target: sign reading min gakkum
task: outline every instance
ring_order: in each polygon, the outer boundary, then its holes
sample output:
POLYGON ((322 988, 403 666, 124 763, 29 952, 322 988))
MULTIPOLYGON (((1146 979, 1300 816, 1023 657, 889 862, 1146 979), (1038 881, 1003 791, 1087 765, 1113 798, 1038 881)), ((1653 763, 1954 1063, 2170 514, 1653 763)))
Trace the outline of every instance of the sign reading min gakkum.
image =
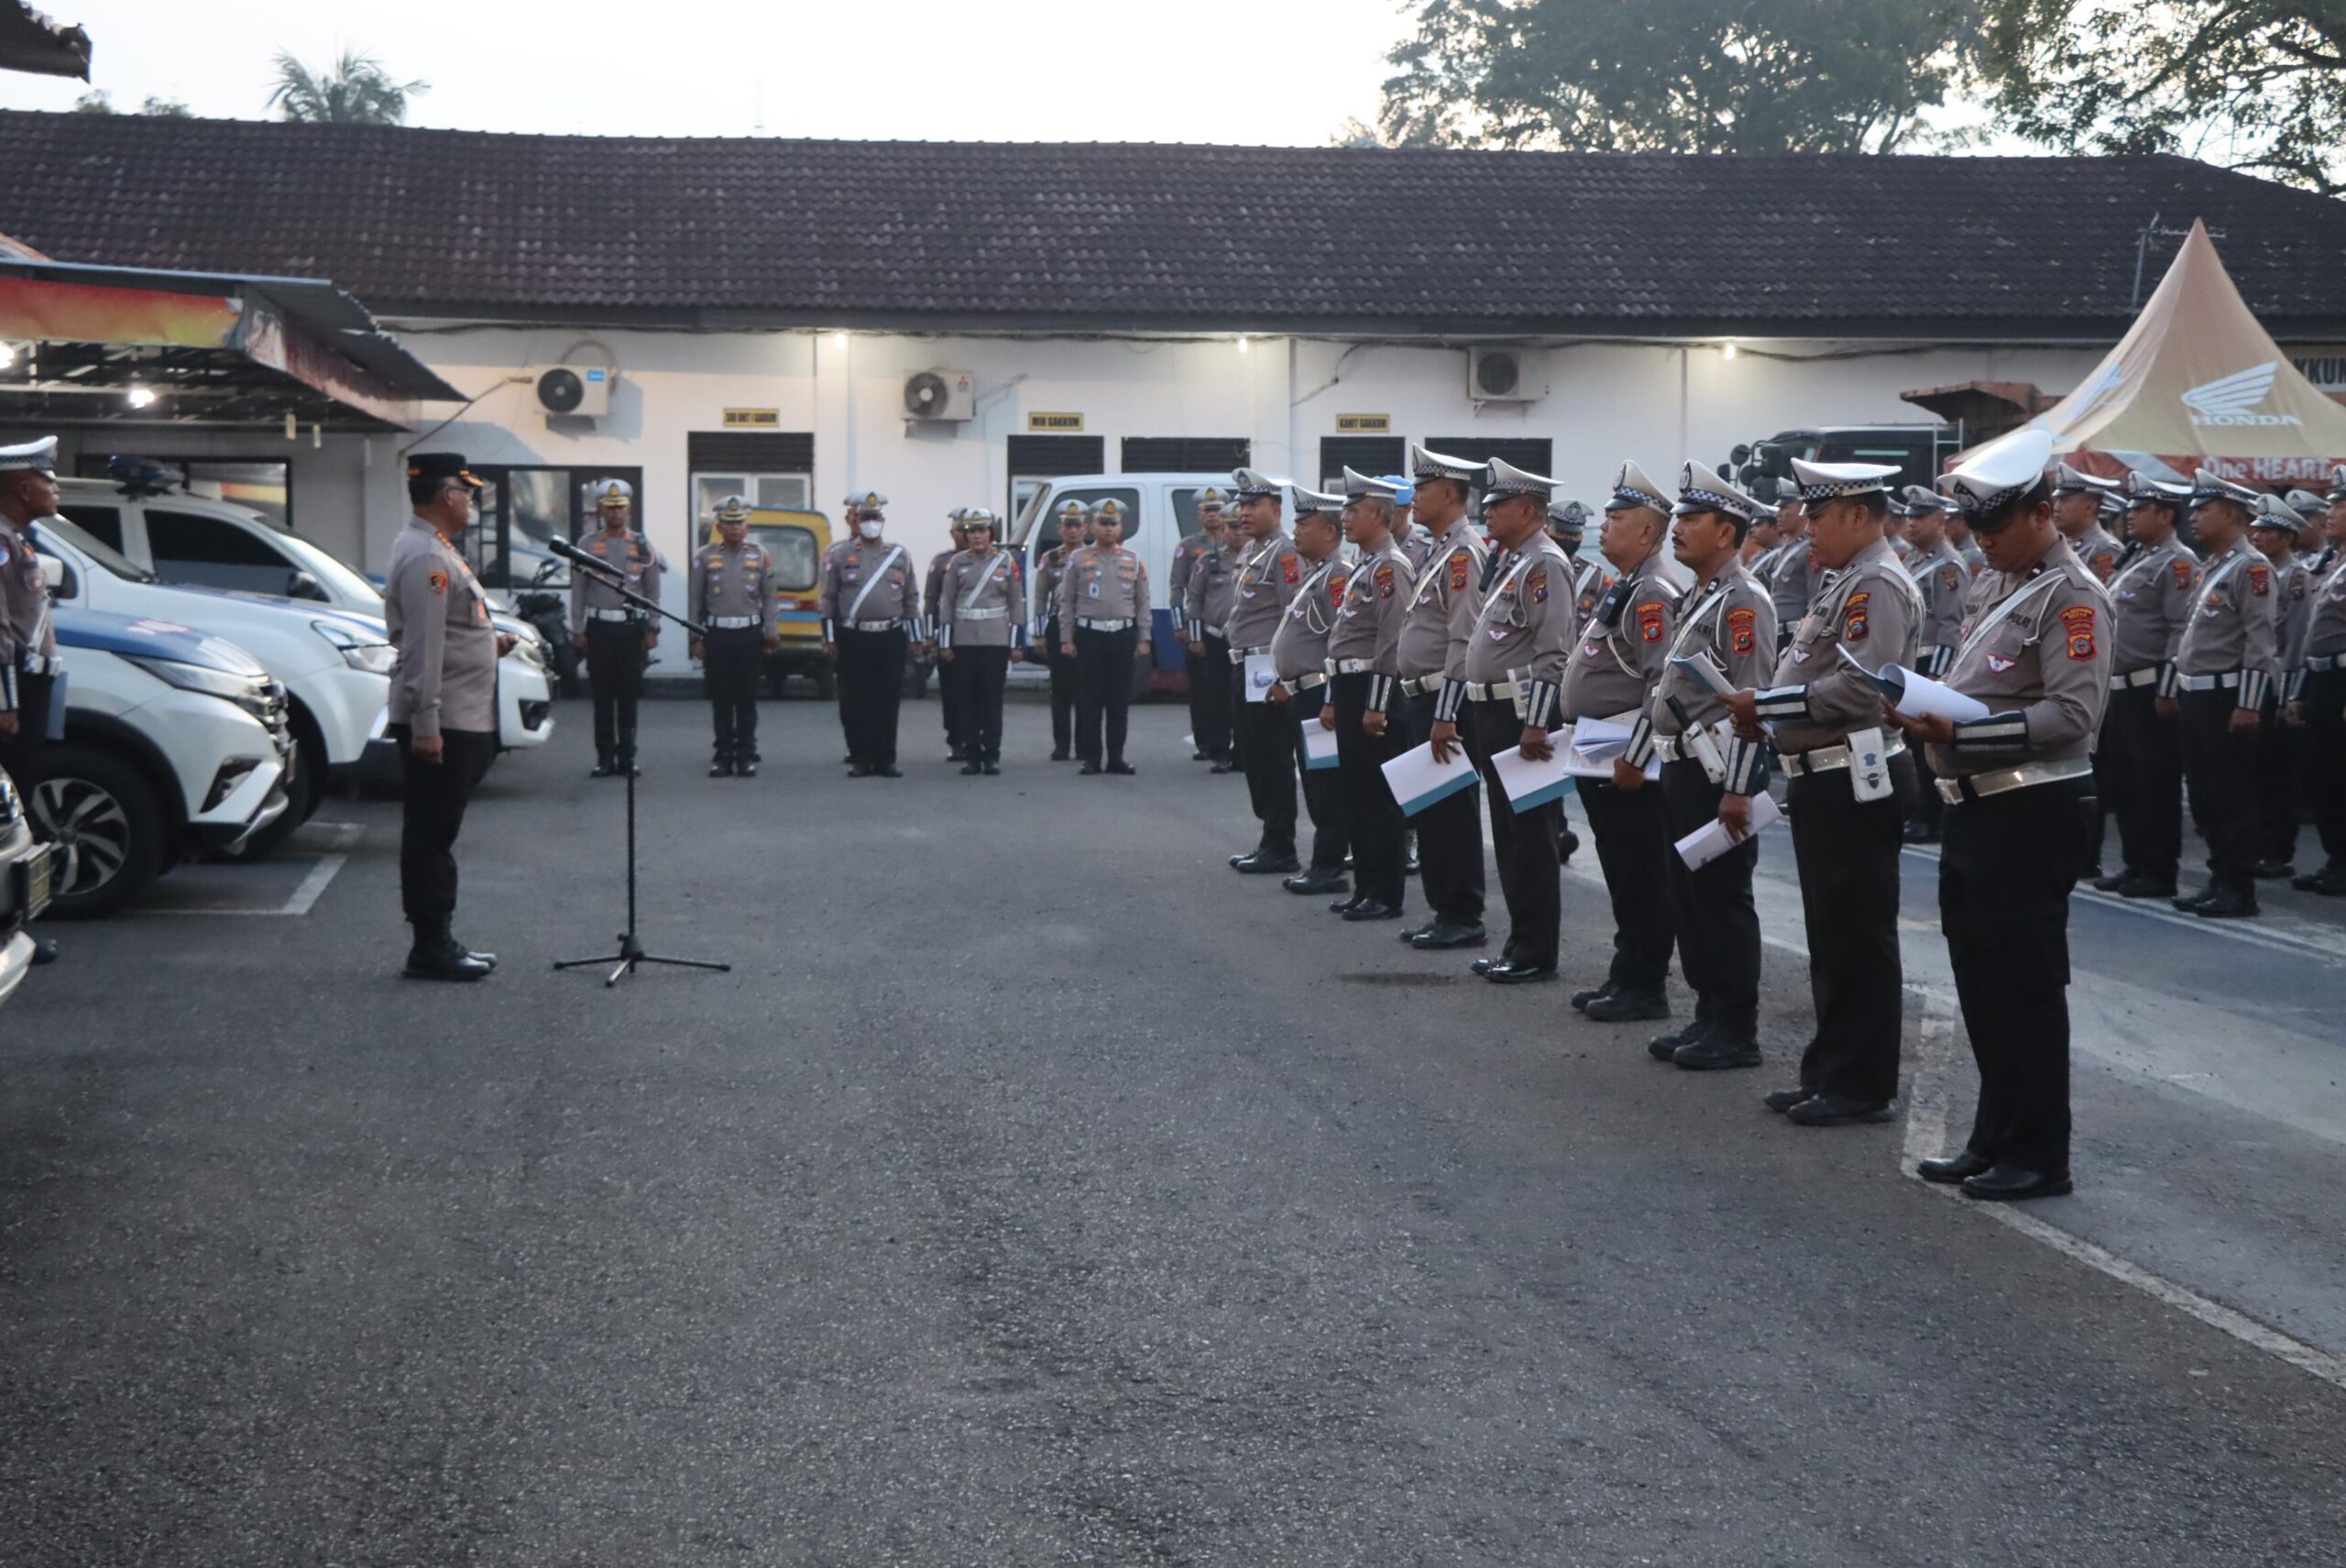
POLYGON ((1062 433, 1083 432, 1085 416, 1080 412, 1062 411, 1058 412, 1030 412, 1027 417, 1027 428, 1030 433, 1062 433))

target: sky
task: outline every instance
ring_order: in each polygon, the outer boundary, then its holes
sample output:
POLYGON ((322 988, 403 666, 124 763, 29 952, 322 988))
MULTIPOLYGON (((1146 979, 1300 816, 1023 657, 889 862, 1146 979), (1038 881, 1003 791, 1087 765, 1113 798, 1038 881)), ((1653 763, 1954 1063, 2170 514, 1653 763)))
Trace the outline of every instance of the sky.
MULTIPOLYGON (((1348 117, 1374 120, 1387 51, 1409 29, 1399 0, 1181 0, 1172 6, 1093 0, 1036 6, 987 0, 574 0, 554 5, 504 0, 34 0, 54 21, 81 24, 94 39, 93 82, 127 110, 151 94, 180 99, 203 116, 264 118, 280 49, 318 69, 347 47, 375 54, 402 80, 423 78, 432 88, 411 101, 409 124, 493 131, 617 135, 835 137, 860 139, 1211 142, 1321 146, 1348 117)), ((0 73, 0 107, 65 110, 88 88, 75 82, 0 73)))

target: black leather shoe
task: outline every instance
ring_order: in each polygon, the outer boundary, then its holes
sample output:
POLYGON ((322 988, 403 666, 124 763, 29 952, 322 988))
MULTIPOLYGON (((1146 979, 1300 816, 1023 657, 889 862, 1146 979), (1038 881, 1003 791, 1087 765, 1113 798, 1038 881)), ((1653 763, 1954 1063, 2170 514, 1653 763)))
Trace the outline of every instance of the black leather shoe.
POLYGON ((1312 866, 1299 874, 1284 879, 1281 885, 1289 893, 1300 895, 1311 895, 1346 892, 1350 883, 1339 868, 1312 866))
POLYGON ((1531 984, 1552 981, 1558 978, 1558 970, 1555 965, 1529 965, 1508 963, 1485 972, 1485 978, 1494 983, 1504 985, 1531 984))
POLYGON ((999 776, 1000 770, 998 762, 992 760, 986 760, 980 764, 981 774, 988 776, 999 776))
POLYGON ((756 777, 760 760, 752 758, 738 762, 735 767, 736 776, 745 778, 756 777))
POLYGON ((1764 1060, 1758 1041, 1751 1039, 1731 1039, 1714 1032, 1706 1032, 1679 1048, 1671 1059, 1680 1069, 1694 1071, 1712 1071, 1760 1067, 1764 1060))
POLYGON ((1227 774, 1238 771, 1235 765, 1225 760, 1215 760, 1208 770, 1211 774, 1227 774))
POLYGON ((444 945, 410 950, 402 977, 446 981, 475 981, 488 976, 493 966, 466 952, 452 941, 444 945))
POLYGON ((882 764, 870 769, 871 776, 888 778, 899 778, 903 776, 902 771, 893 764, 882 764))
POLYGON ((1049 760, 1055 762, 1065 762, 1070 760, 1070 753, 1069 750, 1063 747, 1054 749, 1050 754, 1049 760))
POLYGON ((1666 998, 1659 992, 1613 991, 1592 1000, 1583 1011, 1593 1021, 1606 1023, 1646 1021, 1668 1018, 1671 1014, 1666 998))
POLYGON ((33 966, 46 966, 57 962, 60 956, 60 949, 55 938, 42 937, 34 938, 32 954, 30 961, 33 966))
POLYGON ((2068 1194, 2074 1190, 2069 1172, 2040 1173, 1999 1164, 1986 1172, 1963 1179, 1960 1189, 1967 1197, 1990 1201, 2014 1201, 2068 1194))
POLYGON ((1946 1158, 1925 1159, 1918 1162, 1916 1172, 1924 1181, 1944 1185, 1953 1185, 1987 1172, 1993 1167, 1990 1161, 1966 1149, 1946 1158))
POLYGON ((983 764, 975 761, 966 762, 959 771, 961 774, 969 776, 978 776, 983 772, 983 764))
POLYGON ((1487 941, 1486 929, 1481 925, 1456 925, 1437 921, 1412 939, 1412 946, 1424 950, 1440 950, 1485 946, 1487 941))
POLYGON ((2186 913, 2195 913, 2198 905, 2216 896, 2219 890, 2211 885, 2192 894, 2176 896, 2169 899, 2173 907, 2186 913))
POLYGON ((965 762, 970 760, 965 747, 959 745, 953 745, 948 748, 948 762, 965 762))
POLYGON ((1349 923, 1358 923, 1401 918, 1401 911, 1397 907, 1374 899, 1364 899, 1343 912, 1343 919, 1349 923))
POLYGON ((2121 897, 2132 899, 2156 898, 2173 900, 2177 893, 2176 883, 2171 878, 2156 878, 2140 873, 2130 873, 2112 890, 2121 897))
POLYGON ((1648 1043, 1649 1054, 1658 1060, 1670 1062, 1680 1048, 1703 1036, 1707 1031, 1707 1024, 1696 1020, 1680 1028, 1654 1036, 1648 1043))
POLYGON ((498 967, 499 959, 495 953, 474 950, 458 941, 455 944, 465 955, 477 962, 486 965, 492 971, 498 967))
POLYGON ((1206 752, 1201 750, 1193 750, 1189 760, 1196 762, 1201 762, 1210 760, 1206 752))
POLYGON ((1355 892, 1349 897, 1332 902, 1328 906, 1330 912, 1340 916, 1347 913, 1365 900, 1366 894, 1355 892))
POLYGON ((1825 1127, 1855 1124, 1885 1123, 1893 1119, 1889 1102, 1879 1102, 1841 1095, 1820 1093, 1803 1100, 1786 1110, 1788 1119, 1805 1126, 1825 1127))
POLYGON ((860 762, 850 765, 849 774, 850 778, 861 778, 871 776, 874 771, 866 764, 860 762))
POLYGON ((1567 828, 1560 836, 1560 863, 1568 864, 1572 857, 1579 850, 1581 842, 1576 834, 1567 828))
POLYGON ((608 758, 599 759, 590 770, 589 778, 597 779, 615 776, 618 772, 616 764, 608 758))
POLYGON ((1478 976, 1487 976, 1492 970, 1511 964, 1512 959, 1504 954, 1474 960, 1470 967, 1473 973, 1478 976))
POLYGON ((2207 897, 2197 902, 2191 906, 2191 913, 2202 918, 2236 918, 2255 916, 2260 913, 2259 905, 2253 892, 2245 893, 2231 889, 2216 889, 2207 897))
POLYGON ((2332 862, 2313 872, 2292 878, 2292 886, 2297 890, 2327 896, 2346 895, 2346 867, 2332 862))
POLYGON ((1241 873, 1255 875, 1295 872, 1300 870, 1300 861, 1292 854, 1279 855, 1258 850, 1252 854, 1235 859, 1232 863, 1241 873))
POLYGON ((1136 769, 1124 761, 1116 760, 1109 762, 1105 769, 1106 773, 1113 775, 1131 776, 1136 774, 1136 769))
POLYGON ((1599 998, 1612 993, 1612 983, 1608 981, 1598 987, 1575 992, 1570 998, 1571 1005, 1576 1010, 1585 1012, 1589 1005, 1599 998))
POLYGON ((711 778, 722 778, 733 776, 735 770, 733 762, 729 760, 719 760, 711 765, 707 775, 711 778))
POLYGON ((1413 943, 1420 937, 1432 930, 1439 922, 1430 920, 1420 925, 1404 927, 1397 933, 1397 939, 1405 944, 1413 943))
POLYGON ((1909 844, 1928 844, 1937 842, 1940 836, 1937 828, 1918 818, 1907 822, 1902 830, 1902 840, 1909 844))
POLYGON ((1803 1085, 1771 1091, 1762 1098, 1767 1108, 1779 1113, 1786 1113, 1794 1106, 1811 1098, 1814 1092, 1803 1085))
POLYGON ((1081 763, 1079 769, 1079 774, 1082 776, 1091 776, 1100 775, 1102 772, 1102 767, 1097 763, 1087 761, 1081 763))
POLYGON ((2128 883, 2135 880, 2138 873, 2128 868, 2117 873, 2093 879, 2090 884, 2095 890, 2106 893, 2118 893, 2128 883))
POLYGON ((2260 861, 2253 867, 2253 876, 2257 880, 2277 880, 2292 877, 2297 873, 2293 861, 2268 859, 2260 861))
POLYGON ((1417 855, 1413 853, 1405 858, 1404 876, 1415 876, 1420 873, 1420 862, 1417 855))

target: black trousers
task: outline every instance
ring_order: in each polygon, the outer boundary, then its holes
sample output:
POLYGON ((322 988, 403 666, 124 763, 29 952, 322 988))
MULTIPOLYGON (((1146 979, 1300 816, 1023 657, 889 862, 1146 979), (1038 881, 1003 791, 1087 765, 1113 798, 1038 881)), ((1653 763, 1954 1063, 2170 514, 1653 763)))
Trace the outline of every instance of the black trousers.
POLYGON ((1108 632, 1078 626, 1075 630, 1077 691, 1076 696, 1075 753, 1081 762, 1098 764, 1102 761, 1103 727, 1106 762, 1124 762, 1138 633, 1137 627, 1108 632))
POLYGON ((941 723, 950 750, 960 751, 968 744, 969 733, 963 725, 964 707, 960 691, 966 681, 969 666, 958 656, 952 661, 937 661, 937 673, 941 723))
POLYGON ((401 723, 388 729, 402 757, 402 811, 400 861, 402 910, 420 940, 445 934, 457 902, 458 874, 454 850, 471 795, 495 758, 497 737, 492 731, 443 730, 443 758, 437 764, 421 762, 411 751, 410 727, 401 723))
POLYGON ((2257 733, 2234 733, 2228 728, 2238 699, 2233 690, 2181 693, 2181 733, 2187 788, 2193 819, 2208 849, 2208 867, 2212 885, 2253 896, 2253 872, 2260 839, 2254 784, 2257 733))
POLYGON ((1518 744, 1524 726, 1510 699, 1467 703, 1463 711, 1470 757, 1483 776, 1488 797, 1492 839, 1503 898, 1508 912, 1510 927, 1502 955, 1512 962, 1527 966, 1555 966, 1559 956, 1561 909, 1561 811, 1552 800, 1521 815, 1515 812, 1494 772, 1491 757, 1518 744))
POLYGON ((1902 1017, 1902 974, 1898 931, 1902 832, 1917 788, 1911 755, 1902 752, 1891 760, 1891 795, 1862 804, 1854 798, 1847 769, 1794 777, 1787 784, 1793 844, 1811 958, 1811 985, 1817 1029, 1802 1059, 1799 1082, 1814 1091, 1875 1102, 1888 1102, 1897 1095, 1902 1017))
POLYGON ((899 717, 907 645, 905 634, 900 628, 875 632, 842 628, 838 631, 839 682, 850 755, 868 767, 893 766, 896 761, 899 717))
POLYGON ((1354 861, 1354 891, 1364 897, 1401 909, 1404 902, 1406 820, 1381 772, 1382 764, 1406 749, 1400 742, 1403 725, 1391 719, 1383 737, 1367 734, 1364 722, 1372 674, 1357 674, 1336 675, 1333 684, 1343 809, 1354 861))
POLYGON ((2097 809, 2089 779, 2026 787, 1948 807, 1938 876, 1940 911, 1961 1010, 1980 1078, 1979 1106, 1966 1147, 1980 1157, 2040 1173, 2066 1172, 2069 1164, 2070 1113, 2067 925, 2070 893, 2087 861, 2097 809))
POLYGON ((703 640, 705 690, 712 710, 715 759, 720 762, 757 761, 757 699, 764 647, 762 630, 756 627, 733 629, 711 627, 703 640))
POLYGON ((2346 867, 2346 669, 2308 674, 2304 695, 2306 716, 2304 755, 2308 787, 2313 806, 2317 833, 2330 863, 2346 867))
POLYGON ((960 710, 954 729, 973 762, 1000 762, 1004 691, 1011 651, 1008 647, 963 646, 951 650, 953 657, 941 667, 959 672, 954 689, 954 698, 960 710))
POLYGON ((1060 621, 1055 617, 1047 622, 1045 650, 1049 679, 1049 693, 1054 751, 1068 752, 1071 751, 1077 696, 1077 663, 1075 658, 1061 652, 1063 633, 1060 621))
MULTIPOLYGON (((1485 899, 1485 872, 1478 785, 1471 785, 1423 809, 1409 820, 1417 832, 1421 889, 1435 920, 1449 924, 1475 927, 1483 921, 1485 899)), ((1429 692, 1406 698, 1406 749, 1425 743, 1431 737, 1437 694, 1429 692)))
POLYGON ((54 676, 18 674, 16 714, 18 721, 16 734, 0 738, 0 770, 5 770, 22 796, 27 796, 40 777, 54 692, 54 676))
POLYGON ((1295 739, 1293 722, 1284 704, 1240 702, 1233 707, 1252 810, 1261 826, 1258 848, 1275 857, 1295 854, 1297 813, 1295 739))
POLYGON ((2256 773, 2255 786, 2260 858, 2285 864, 2293 861, 2299 831, 2297 805, 2301 772, 2303 729, 2283 727, 2278 702, 2267 704, 2256 739, 2255 757, 2256 773))
POLYGON ((1189 653, 1187 664, 1189 691, 1189 707, 1196 749, 1211 760, 1225 761, 1231 756, 1233 667, 1229 663, 1227 640, 1210 633, 1203 640, 1203 653, 1189 653))
POLYGON ((2118 824, 2122 860, 2126 868, 2154 881, 2173 881, 2180 860, 2183 775, 2180 720, 2157 716, 2154 686, 2147 685, 2111 691, 2096 757, 2095 788, 2118 824))
MULTIPOLYGON (((1756 836, 1691 873, 1675 850, 1665 846, 1669 906, 1683 976, 1697 996, 1696 1021, 1718 1027, 1728 1038, 1746 1041, 1756 1039, 1762 940, 1751 885, 1760 846, 1756 836)), ((1698 762, 1681 760, 1663 763, 1659 783, 1666 835, 1671 844, 1716 818, 1724 786, 1710 780, 1698 762)))
POLYGON ((1291 716, 1287 739, 1301 784, 1304 803, 1313 826, 1310 867, 1341 870, 1351 848, 1341 773, 1341 752, 1338 769, 1309 770, 1302 740, 1304 726, 1316 726, 1329 696, 1329 686, 1323 685, 1295 694, 1281 710, 1291 716))
POLYGON ((598 757, 627 762, 634 759, 638 703, 646 655, 644 626, 641 622, 591 620, 586 623, 587 657, 596 749, 598 757))
POLYGON ((1584 778, 1576 782, 1595 842, 1615 922, 1614 950, 1607 979, 1617 991, 1658 993, 1664 987, 1673 947, 1667 861, 1675 860, 1667 833, 1661 791, 1653 781, 1635 791, 1623 791, 1609 783, 1584 778))

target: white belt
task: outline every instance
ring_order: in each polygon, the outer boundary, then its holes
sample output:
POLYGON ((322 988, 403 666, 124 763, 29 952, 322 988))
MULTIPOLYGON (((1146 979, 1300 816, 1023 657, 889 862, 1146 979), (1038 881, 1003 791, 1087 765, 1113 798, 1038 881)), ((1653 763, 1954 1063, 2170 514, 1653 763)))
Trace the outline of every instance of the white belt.
POLYGON ((1515 681, 1490 684, 1466 683, 1466 690, 1470 698, 1480 701, 1511 700, 1523 694, 1526 688, 1521 683, 1515 681))
POLYGON ((1075 624, 1080 628, 1097 631, 1113 632, 1121 631, 1134 627, 1136 623, 1134 620, 1090 620, 1079 619, 1075 624))
POLYGON ((1246 648, 1233 647, 1229 651, 1229 662, 1234 665, 1243 665, 1246 658, 1253 655, 1265 654, 1270 651, 1267 647, 1246 648))
POLYGON ((898 620, 861 620, 846 622, 847 629, 866 633, 886 632, 898 630, 903 623, 898 620))
POLYGON ((2111 690, 2116 691, 2136 688, 2154 684, 2158 678, 2158 667, 2154 665, 2125 674, 2112 676, 2110 683, 2111 690))
POLYGON ((1324 686, 1330 678, 1323 673, 1314 672, 1302 674, 1282 683, 1291 692, 1307 691, 1324 686))
POLYGON ((1444 678, 1441 674, 1435 674, 1423 677, 1402 679, 1399 684, 1402 694, 1407 696, 1415 696, 1438 693, 1444 678))
POLYGON ((1328 661, 1326 668, 1330 675, 1351 674, 1372 674, 1377 673, 1374 666, 1375 661, 1368 659, 1335 659, 1328 661))
POLYGON ((24 674, 34 676, 54 676, 65 667, 62 655, 45 656, 32 653, 25 653, 17 660, 17 666, 24 674))
POLYGON ((2010 768, 1959 777, 1941 777, 1934 781, 1943 800, 1950 805, 2005 793, 2034 785, 2089 776, 2093 768, 2089 759, 2073 759, 2066 761, 2030 762, 2010 768))
POLYGON ((633 619, 635 611, 625 609, 590 609, 586 612, 587 619, 603 621, 624 621, 633 619))
POLYGON ((2308 655, 2305 663, 2308 670, 2318 673, 2329 673, 2346 667, 2346 655, 2308 655))
POLYGON ((2232 689, 2240 685, 2240 672, 2233 671, 2216 674, 2181 676, 2178 683, 2182 690, 2193 692, 2203 692, 2220 689, 2232 689))
POLYGON ((1009 612, 1004 606, 988 609, 962 609, 956 611, 954 617, 955 621, 981 621, 1006 619, 1009 612))
MULTIPOLYGON (((1798 776, 1847 769, 1851 762, 1850 750, 1846 744, 1818 748, 1803 753, 1783 752, 1778 759, 1787 776, 1798 776)), ((1906 750, 1902 740, 1893 740, 1886 746, 1883 752, 1884 761, 1901 754, 1906 750)))
POLYGON ((761 618, 754 616, 722 616, 710 618, 707 622, 711 628, 724 630, 739 630, 753 628, 761 625, 761 618))

